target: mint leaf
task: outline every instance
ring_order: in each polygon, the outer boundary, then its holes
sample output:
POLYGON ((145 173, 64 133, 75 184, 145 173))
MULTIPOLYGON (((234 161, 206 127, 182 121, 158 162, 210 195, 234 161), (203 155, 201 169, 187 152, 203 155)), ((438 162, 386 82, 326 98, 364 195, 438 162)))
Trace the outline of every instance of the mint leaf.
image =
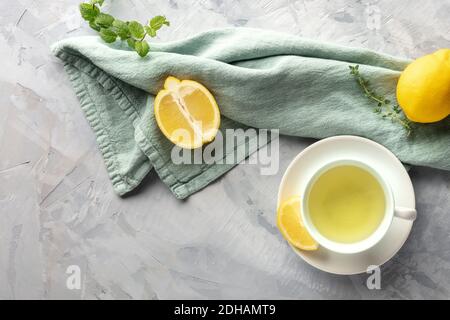
POLYGON ((104 28, 101 28, 100 32, 100 36, 105 42, 110 43, 114 42, 116 40, 117 36, 117 35, 113 30, 104 28))
POLYGON ((156 35, 156 31, 149 26, 145 26, 145 29, 147 33, 148 34, 152 37, 155 37, 156 35))
POLYGON ((137 40, 141 40, 144 37, 145 33, 143 26, 139 22, 135 21, 131 21, 128 25, 130 33, 133 38, 137 40))
POLYGON ((94 5, 92 5, 88 3, 81 3, 79 6, 79 8, 81 15, 83 19, 90 22, 94 20, 100 12, 100 10, 94 5))
POLYGON ((167 25, 168 26, 170 25, 169 21, 166 20, 166 17, 159 15, 154 17, 150 20, 150 21, 149 25, 151 29, 153 29, 155 32, 159 30, 163 25, 167 25))
POLYGON ((150 48, 146 40, 142 40, 135 43, 135 50, 141 57, 145 57, 148 53, 150 49, 150 48))
POLYGON ((130 34, 128 24, 120 20, 116 19, 112 24, 115 29, 115 31, 119 37, 123 40, 124 40, 130 37, 130 34))
POLYGON ((91 4, 99 4, 101 7, 103 5, 104 1, 105 0, 91 0, 91 4))
POLYGON ((114 17, 108 14, 102 13, 100 13, 95 19, 95 23, 100 26, 106 28, 110 27, 113 23, 115 19, 114 18, 114 17))
POLYGON ((128 46, 133 49, 135 49, 135 45, 136 41, 132 38, 128 38, 127 41, 128 46))
POLYGON ((101 30, 101 27, 96 24, 95 21, 91 21, 90 20, 89 25, 93 30, 97 31, 97 32, 101 30))

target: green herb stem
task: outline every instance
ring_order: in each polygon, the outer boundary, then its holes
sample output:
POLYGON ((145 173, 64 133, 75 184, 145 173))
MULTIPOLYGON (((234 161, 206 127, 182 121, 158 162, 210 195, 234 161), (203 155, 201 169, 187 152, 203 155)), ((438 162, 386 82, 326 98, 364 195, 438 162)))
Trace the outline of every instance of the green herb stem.
POLYGON ((349 67, 351 76, 352 75, 355 77, 356 81, 362 89, 364 93, 367 98, 376 102, 377 106, 374 110, 375 113, 380 114, 383 119, 389 118, 393 122, 395 122, 399 124, 405 129, 408 136, 412 133, 412 128, 409 120, 403 115, 401 108, 397 105, 392 105, 390 100, 386 99, 386 98, 375 93, 369 86, 369 81, 362 77, 359 71, 359 65, 354 66, 350 65, 349 67))
POLYGON ((143 25, 136 21, 127 21, 125 22, 115 18, 108 14, 101 12, 100 8, 103 4, 105 0, 91 0, 88 2, 81 3, 79 7, 82 18, 88 22, 90 27, 99 33, 100 36, 105 42, 110 43, 115 42, 118 38, 123 41, 126 41, 129 47, 135 51, 142 57, 145 57, 151 48, 146 40, 146 36, 155 37, 159 29, 164 26, 169 26, 170 22, 163 16, 159 15, 154 17, 149 20, 147 25, 143 25))

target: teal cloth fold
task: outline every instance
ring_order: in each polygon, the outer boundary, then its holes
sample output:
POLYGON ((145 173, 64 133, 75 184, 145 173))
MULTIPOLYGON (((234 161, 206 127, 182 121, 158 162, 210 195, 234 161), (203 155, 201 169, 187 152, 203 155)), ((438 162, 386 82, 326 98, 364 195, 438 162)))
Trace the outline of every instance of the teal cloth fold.
MULTIPOLYGON (((374 114, 374 103, 366 98, 349 72, 349 65, 360 64, 360 71, 377 91, 394 101, 396 84, 401 71, 411 61, 363 49, 346 47, 264 30, 241 28, 231 28, 209 31, 185 40, 151 44, 151 53, 143 59, 119 42, 109 45, 94 36, 65 39, 53 45, 52 50, 62 61, 88 120, 94 131, 115 191, 122 196, 137 187, 150 170, 154 169, 162 180, 178 198, 184 198, 199 190, 232 168, 235 164, 174 164, 170 156, 173 145, 162 135, 156 124, 153 113, 153 100, 168 75, 183 79, 192 79, 204 84, 215 96, 222 116, 221 130, 229 128, 248 128, 279 129, 280 134, 303 137, 320 138, 343 134, 367 137, 386 146, 405 163, 450 170, 450 118, 434 124, 414 124, 412 135, 408 136, 401 126, 374 114)), ((231 151, 237 162, 256 150, 248 147, 249 142, 245 140, 231 151)))

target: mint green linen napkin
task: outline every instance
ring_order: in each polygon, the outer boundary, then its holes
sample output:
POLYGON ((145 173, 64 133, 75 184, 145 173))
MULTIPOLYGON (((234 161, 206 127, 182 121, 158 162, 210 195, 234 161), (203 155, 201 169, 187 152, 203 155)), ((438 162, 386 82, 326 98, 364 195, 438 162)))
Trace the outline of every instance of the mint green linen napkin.
MULTIPOLYGON (((405 163, 450 170, 450 118, 435 124, 415 125, 413 134, 408 137, 402 127, 373 113, 374 103, 367 99, 349 72, 349 65, 359 64, 361 73, 368 79, 376 90, 395 101, 395 88, 400 72, 411 61, 363 49, 342 46, 305 39, 291 35, 256 29, 230 28, 206 32, 185 40, 152 44, 150 54, 143 59, 118 42, 109 46, 97 37, 68 38, 53 45, 52 50, 63 62, 87 118, 94 131, 115 191, 122 196, 137 187, 150 170, 154 169, 177 198, 184 198, 204 187, 232 168, 235 164, 173 164, 170 156, 172 145, 159 131, 153 115, 153 100, 167 76, 172 75, 178 78, 195 80, 205 85, 214 95, 219 105, 222 117, 221 130, 228 128, 248 128, 279 129, 280 134, 304 137, 320 138, 343 134, 363 136, 383 144, 393 152, 405 163)), ((248 149, 249 141, 243 140, 232 152, 238 162, 256 150, 248 149)))

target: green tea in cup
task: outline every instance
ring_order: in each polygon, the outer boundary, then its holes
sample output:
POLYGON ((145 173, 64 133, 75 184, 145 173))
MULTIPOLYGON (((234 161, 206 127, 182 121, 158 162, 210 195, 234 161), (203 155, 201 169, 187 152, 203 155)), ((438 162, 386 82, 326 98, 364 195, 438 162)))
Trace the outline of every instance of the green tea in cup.
POLYGON ((307 203, 310 221, 318 232, 324 237, 332 241, 340 243, 353 243, 361 241, 372 235, 379 227, 383 220, 386 210, 386 198, 384 190, 377 178, 371 173, 360 166, 349 164, 343 164, 329 168, 320 174, 312 183, 307 199, 307 203))

